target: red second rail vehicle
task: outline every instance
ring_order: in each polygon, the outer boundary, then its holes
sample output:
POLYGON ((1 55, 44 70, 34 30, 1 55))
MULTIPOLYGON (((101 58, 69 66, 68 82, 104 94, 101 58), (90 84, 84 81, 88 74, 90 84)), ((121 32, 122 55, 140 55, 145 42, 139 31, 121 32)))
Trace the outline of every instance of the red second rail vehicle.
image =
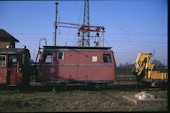
POLYGON ((1 48, 0 51, 0 85, 12 86, 25 85, 29 85, 30 81, 29 72, 29 67, 30 53, 28 49, 24 48, 1 48))
POLYGON ((115 79, 115 60, 113 52, 110 47, 91 47, 61 46, 44 46, 43 50, 41 51, 39 60, 38 69, 39 77, 38 75, 38 80, 41 82, 49 84, 72 83, 100 83, 105 84, 112 83, 115 79))

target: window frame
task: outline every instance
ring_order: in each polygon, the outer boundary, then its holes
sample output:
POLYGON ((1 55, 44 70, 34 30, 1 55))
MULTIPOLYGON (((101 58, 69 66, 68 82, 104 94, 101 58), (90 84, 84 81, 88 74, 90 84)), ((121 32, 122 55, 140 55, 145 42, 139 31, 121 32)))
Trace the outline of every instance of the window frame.
POLYGON ((103 62, 106 63, 112 63, 112 61, 111 54, 103 54, 103 62), (104 58, 106 58, 107 61, 106 62, 104 58))
POLYGON ((22 54, 22 64, 25 64, 25 54, 22 54))
POLYGON ((0 56, 4 56, 5 58, 5 62, 4 66, 1 66, 0 64, 0 67, 6 67, 6 55, 0 55, 0 56))
POLYGON ((54 58, 52 53, 47 53, 44 55, 44 60, 43 61, 44 61, 44 63, 53 63, 54 59, 53 59, 54 58), (49 58, 51 58, 51 60, 49 60, 49 61, 47 60, 47 58, 49 59, 49 58), (51 56, 51 57, 47 57, 47 56, 51 56), (46 60, 47 60, 47 61, 46 60), (48 61, 48 62, 47 62, 48 61), (50 61, 50 62, 49 62, 50 61))
POLYGON ((16 67, 18 62, 18 55, 16 54, 10 54, 8 57, 8 65, 11 67, 16 67))
POLYGON ((60 60, 64 60, 64 52, 60 51, 57 53, 57 59, 60 60), (58 54, 62 53, 62 58, 60 58, 60 55, 58 54))

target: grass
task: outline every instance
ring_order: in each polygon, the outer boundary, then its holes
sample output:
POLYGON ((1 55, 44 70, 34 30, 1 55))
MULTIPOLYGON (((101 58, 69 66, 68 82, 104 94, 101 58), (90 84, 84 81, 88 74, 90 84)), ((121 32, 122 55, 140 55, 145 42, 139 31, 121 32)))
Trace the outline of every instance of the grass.
MULTIPOLYGON (((110 111, 114 112, 121 111, 127 112, 132 111, 166 111, 168 110, 166 106, 161 108, 159 107, 152 106, 144 107, 132 105, 123 100, 123 96, 124 94, 128 94, 135 95, 135 94, 141 92, 132 88, 132 89, 128 91, 125 86, 122 89, 121 87, 115 88, 116 87, 111 88, 101 91, 95 89, 91 87, 83 87, 85 86, 77 87, 76 86, 72 87, 68 86, 67 91, 64 91, 64 87, 56 87, 56 92, 52 92, 52 87, 46 86, 33 82, 32 83, 33 87, 27 90, 21 90, 21 91, 11 88, 13 89, 0 89, 0 112, 82 112, 86 111, 95 112, 99 112, 97 111, 104 112, 110 111)), ((134 77, 131 73, 131 71, 129 70, 118 70, 116 73, 116 77, 134 77)), ((167 91, 151 91, 149 92, 159 98, 163 98, 167 99, 168 98, 167 93, 167 91)))
MULTIPOLYGON (((13 90, 15 91, 8 90, 4 91, 0 91, 0 99, 1 97, 0 104, 0 111, 3 112, 57 112, 62 111, 60 112, 69 111, 94 111, 92 112, 99 111, 150 111, 166 111, 167 109, 154 108, 154 107, 143 108, 139 106, 135 106, 123 101, 122 95, 126 94, 128 92, 127 91, 112 89, 114 90, 105 90, 101 91, 91 90, 92 91, 86 90, 77 89, 73 90, 69 90, 65 92, 63 91, 59 91, 53 92, 49 90, 49 91, 19 91, 13 90)), ((167 98, 167 91, 161 91, 157 92, 152 91, 152 93, 157 95, 158 97, 167 98)), ((134 94, 140 91, 132 91, 129 93, 134 94)))

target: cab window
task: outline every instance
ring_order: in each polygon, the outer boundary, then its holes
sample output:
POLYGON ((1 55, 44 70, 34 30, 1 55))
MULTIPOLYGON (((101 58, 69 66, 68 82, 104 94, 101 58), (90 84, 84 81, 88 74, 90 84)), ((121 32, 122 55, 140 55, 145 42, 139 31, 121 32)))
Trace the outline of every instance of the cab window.
POLYGON ((46 54, 44 58, 44 62, 47 63, 52 63, 53 61, 53 55, 51 54, 46 54))
POLYGON ((17 56, 15 55, 9 55, 9 66, 14 67, 17 65, 17 56))
POLYGON ((22 54, 22 64, 26 63, 25 62, 25 56, 26 55, 22 54))
POLYGON ((63 60, 64 58, 64 52, 58 52, 58 58, 59 60, 63 60))
POLYGON ((103 59, 104 63, 111 63, 112 62, 111 59, 111 55, 109 54, 103 54, 103 59))
POLYGON ((6 57, 4 55, 0 55, 0 67, 5 67, 6 65, 6 57))

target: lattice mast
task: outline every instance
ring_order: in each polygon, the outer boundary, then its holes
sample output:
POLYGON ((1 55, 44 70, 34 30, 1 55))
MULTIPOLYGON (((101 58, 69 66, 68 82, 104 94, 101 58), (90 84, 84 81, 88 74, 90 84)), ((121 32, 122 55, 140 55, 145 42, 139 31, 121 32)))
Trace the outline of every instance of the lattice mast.
MULTIPOLYGON (((86 26, 90 26, 90 21, 89 8, 89 0, 84 0, 84 12, 83 25, 86 26)), ((82 36, 82 42, 81 40, 82 44, 81 46, 90 46, 90 32, 83 31, 82 36)), ((87 30, 89 30, 89 27, 87 27, 87 30)))

